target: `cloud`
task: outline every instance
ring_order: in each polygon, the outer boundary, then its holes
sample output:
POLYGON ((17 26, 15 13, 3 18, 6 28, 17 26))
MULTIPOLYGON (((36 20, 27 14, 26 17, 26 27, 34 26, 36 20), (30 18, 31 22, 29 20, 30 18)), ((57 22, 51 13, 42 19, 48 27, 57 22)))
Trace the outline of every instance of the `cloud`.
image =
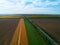
POLYGON ((4 14, 17 14, 21 13, 19 14, 23 13, 27 14, 25 13, 32 13, 36 14, 47 13, 47 12, 50 13, 60 13, 58 12, 60 11, 55 8, 53 7, 58 5, 60 6, 59 3, 60 5, 60 0, 51 1, 49 0, 42 0, 44 1, 40 0, 0 0, 0 15, 1 13, 4 14), (52 7, 54 8, 48 7, 49 6, 54 6, 52 7))
POLYGON ((36 1, 33 1, 32 5, 36 7, 36 6, 39 7, 45 7, 50 5, 55 6, 59 4, 60 4, 60 0, 55 1, 51 1, 47 0, 43 1, 39 0, 34 0, 36 1))

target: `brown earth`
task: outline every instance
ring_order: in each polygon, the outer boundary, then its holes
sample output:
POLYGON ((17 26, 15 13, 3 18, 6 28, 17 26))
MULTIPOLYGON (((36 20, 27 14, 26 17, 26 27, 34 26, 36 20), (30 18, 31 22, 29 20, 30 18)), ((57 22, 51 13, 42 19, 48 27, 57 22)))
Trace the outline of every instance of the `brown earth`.
POLYGON ((21 18, 19 22, 16 30, 11 42, 10 45, 28 45, 28 40, 27 39, 25 26, 23 18, 22 20, 21 18))
POLYGON ((31 21, 37 24, 41 27, 47 31, 45 32, 47 32, 55 38, 57 39, 58 43, 60 43, 60 17, 59 19, 57 18, 47 18, 43 19, 45 18, 42 18, 38 19, 30 19, 31 21))
POLYGON ((20 24, 21 35, 20 36, 20 45, 28 45, 27 35, 26 34, 26 30, 24 22, 24 19, 21 19, 20 24))
POLYGON ((17 25, 19 21, 19 19, 5 19, 7 18, 3 19, 0 18, 0 45, 10 45, 10 42, 16 29, 17 25))
POLYGON ((15 31, 12 39, 10 43, 10 45, 18 45, 19 36, 20 32, 20 20, 18 24, 18 25, 15 31))

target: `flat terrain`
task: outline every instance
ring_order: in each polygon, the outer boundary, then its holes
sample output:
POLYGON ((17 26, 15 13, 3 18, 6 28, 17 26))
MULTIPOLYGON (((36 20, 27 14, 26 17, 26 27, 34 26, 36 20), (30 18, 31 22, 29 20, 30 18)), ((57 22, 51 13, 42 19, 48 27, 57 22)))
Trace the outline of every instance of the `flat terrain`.
MULTIPOLYGON (((41 35, 42 33, 39 32, 39 31, 37 31, 38 29, 33 25, 35 23, 44 29, 46 32, 49 33, 51 36, 53 36, 54 38, 56 38, 57 41, 58 41, 58 43, 60 43, 60 17, 58 15, 57 18, 55 18, 56 16, 54 17, 53 15, 52 18, 50 18, 51 16, 48 16, 46 17, 46 16, 26 16, 26 17, 23 16, 0 16, 0 45, 51 45, 51 43, 49 42, 49 40, 46 39, 46 38, 44 38, 44 35, 41 35), (31 20, 32 22, 28 21, 31 20), (29 18, 29 20, 27 18, 29 18), (28 17, 26 18, 26 17, 28 17), (30 19, 31 18, 31 19, 30 19), (32 24, 33 23, 33 24, 32 24)), ((37 26, 38 27, 38 26, 37 26)), ((43 30, 42 31, 43 31, 43 30)))
POLYGON ((26 18, 24 18, 25 26, 26 24, 26 29, 28 40, 28 44, 31 45, 52 45, 52 43, 50 43, 50 41, 46 39, 44 35, 41 35, 41 34, 38 30, 32 23, 33 22, 31 22, 26 18))
POLYGON ((20 22, 20 36, 19 34, 20 38, 20 42, 19 40, 20 44, 21 45, 28 45, 28 42, 26 30, 25 26, 24 19, 21 19, 20 22))
POLYGON ((10 45, 10 42, 13 36, 17 26, 20 19, 7 19, 9 18, 5 19, 7 18, 3 19, 5 18, 1 19, 0 17, 0 45, 10 45))
POLYGON ((20 19, 20 20, 17 27, 12 39, 10 45, 28 45, 27 35, 26 34, 26 30, 24 22, 24 19, 20 19))
POLYGON ((37 24, 41 27, 47 32, 55 38, 57 39, 58 43, 60 43, 60 18, 36 18, 38 19, 34 18, 36 19, 30 19, 31 21, 37 24))
POLYGON ((22 18, 24 16, 0 16, 0 18, 22 18))

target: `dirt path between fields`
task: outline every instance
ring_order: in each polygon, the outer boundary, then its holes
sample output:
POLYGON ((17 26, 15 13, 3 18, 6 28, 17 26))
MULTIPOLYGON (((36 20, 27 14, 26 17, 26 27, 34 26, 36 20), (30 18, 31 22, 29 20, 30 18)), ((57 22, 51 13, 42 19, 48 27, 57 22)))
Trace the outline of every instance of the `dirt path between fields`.
POLYGON ((11 42, 10 45, 28 45, 28 42, 26 32, 24 21, 24 19, 20 19, 19 23, 16 30, 11 42))
POLYGON ((21 19, 20 22, 20 29, 21 33, 20 37, 21 35, 20 40, 20 45, 28 45, 27 35, 26 34, 26 30, 24 22, 24 19, 21 19))

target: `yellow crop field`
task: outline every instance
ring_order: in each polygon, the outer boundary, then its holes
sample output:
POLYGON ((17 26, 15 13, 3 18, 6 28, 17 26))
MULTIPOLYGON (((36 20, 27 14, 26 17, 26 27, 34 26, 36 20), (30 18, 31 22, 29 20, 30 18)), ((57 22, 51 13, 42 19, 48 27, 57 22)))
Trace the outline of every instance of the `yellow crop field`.
MULTIPOLYGON (((27 18, 60 18, 60 16, 53 16, 47 15, 49 16, 43 15, 25 15, 27 18)), ((23 18, 24 16, 24 15, 22 16, 0 16, 0 18, 23 18)))
POLYGON ((24 16, 0 16, 0 18, 22 18, 24 16))

